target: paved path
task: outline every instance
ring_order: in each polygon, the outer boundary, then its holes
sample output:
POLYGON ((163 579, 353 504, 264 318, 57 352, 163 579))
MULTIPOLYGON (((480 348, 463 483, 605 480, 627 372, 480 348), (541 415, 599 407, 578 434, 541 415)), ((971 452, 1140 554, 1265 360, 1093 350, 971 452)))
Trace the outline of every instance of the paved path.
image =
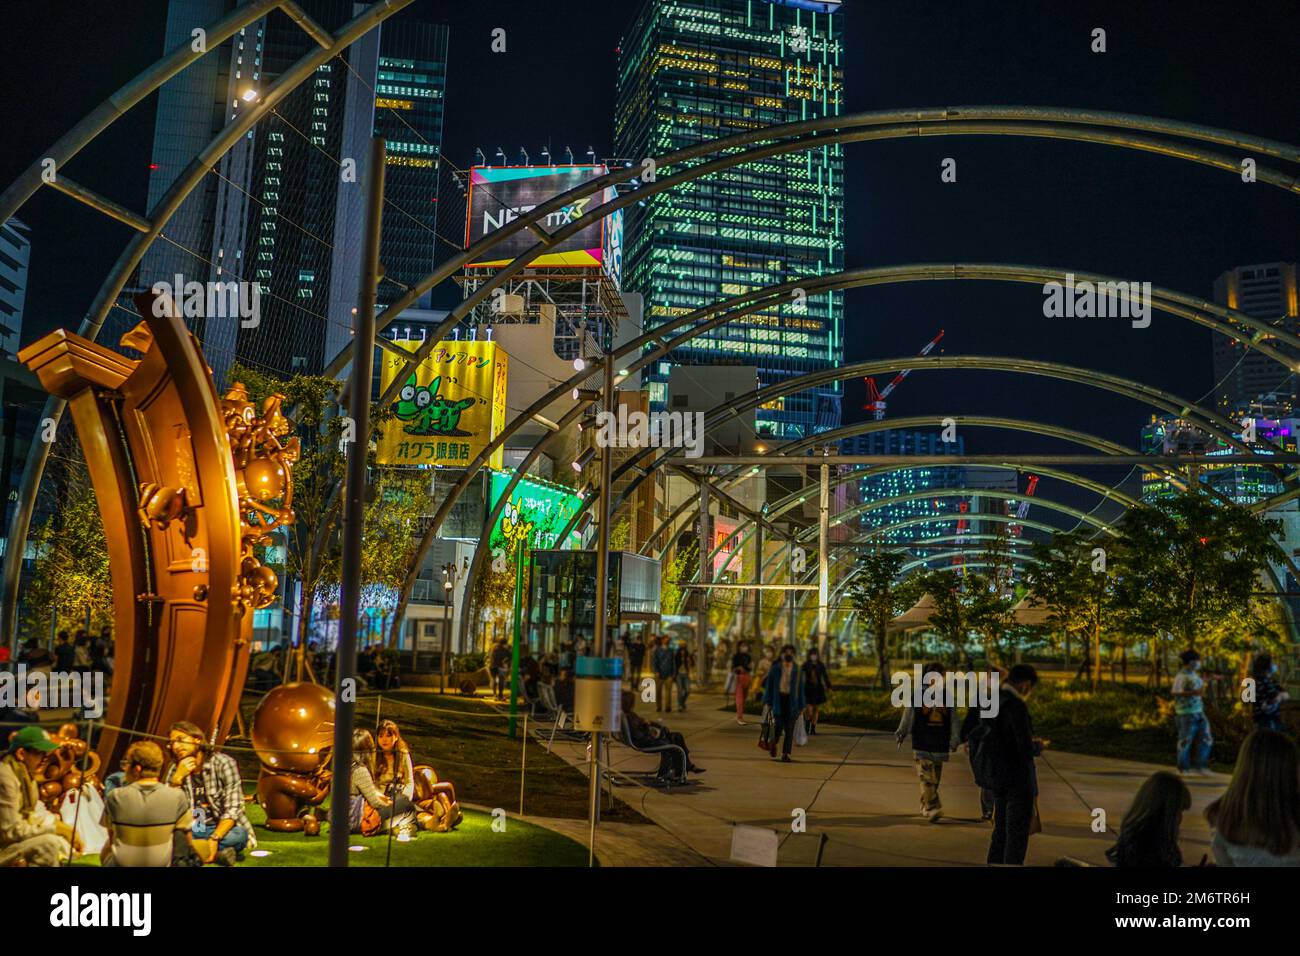
MULTIPOLYGON (((781 833, 780 865, 813 865, 822 833, 827 837, 821 865, 890 866, 983 865, 992 826, 980 820, 978 795, 965 754, 957 754, 945 767, 941 793, 945 817, 935 824, 919 817, 917 781, 909 749, 898 750, 891 733, 822 725, 804 748, 796 747, 791 764, 773 760, 757 748, 758 719, 743 727, 721 709, 722 695, 694 693, 688 711, 664 717, 670 727, 685 734, 693 761, 708 770, 687 787, 664 791, 629 785, 615 786, 615 795, 631 804, 666 832, 659 837, 664 847, 684 844, 709 863, 728 865, 733 823, 767 827, 781 833), (791 833, 792 810, 806 810, 807 834, 791 833)), ((1038 763, 1039 805, 1045 831, 1031 838, 1027 864, 1050 865, 1065 855, 1100 866, 1136 789, 1157 765, 1049 751, 1038 763), (1105 809, 1108 832, 1092 831, 1094 808, 1105 809)), ((1196 864, 1209 850, 1209 834, 1201 811, 1224 788, 1228 777, 1216 774, 1213 778, 1188 778, 1194 805, 1183 821, 1182 846, 1185 863, 1196 864)), ((617 771, 653 771, 659 760, 615 744, 610 760, 617 771)), ((585 769, 585 745, 556 742, 555 753, 585 769)), ((640 703, 638 712, 650 717, 654 708, 640 703)))

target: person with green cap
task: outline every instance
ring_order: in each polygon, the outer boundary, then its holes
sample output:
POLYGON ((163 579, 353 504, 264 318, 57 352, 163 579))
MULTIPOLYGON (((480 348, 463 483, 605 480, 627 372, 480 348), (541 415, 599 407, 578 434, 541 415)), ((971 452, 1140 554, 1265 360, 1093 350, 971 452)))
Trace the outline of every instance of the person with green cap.
POLYGON ((72 852, 77 852, 81 846, 70 827, 47 809, 40 799, 35 777, 48 754, 58 746, 42 728, 28 725, 12 735, 7 753, 0 762, 0 866, 56 866, 72 852))

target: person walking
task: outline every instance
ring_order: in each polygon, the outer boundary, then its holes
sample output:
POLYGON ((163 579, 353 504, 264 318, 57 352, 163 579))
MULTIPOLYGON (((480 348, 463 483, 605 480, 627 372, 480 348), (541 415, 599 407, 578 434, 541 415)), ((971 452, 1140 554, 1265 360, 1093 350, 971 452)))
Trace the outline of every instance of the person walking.
MULTIPOLYGON (((903 709, 899 725, 894 735, 900 748, 904 739, 910 734, 912 738, 914 762, 920 786, 920 803, 921 815, 930 822, 937 822, 943 815, 939 792, 943 766, 959 743, 960 727, 954 719, 953 708, 945 706, 923 706, 919 708, 908 706, 903 709)), ((924 665, 921 680, 926 681, 926 675, 937 674, 941 687, 945 671, 942 664, 935 662, 924 665)))
POLYGON ((494 695, 497 700, 504 700, 508 683, 511 675, 512 653, 510 648, 504 638, 499 638, 494 645, 489 658, 489 664, 492 678, 494 695))
POLYGON ((815 735, 820 708, 828 701, 829 692, 833 689, 825 663, 821 661, 818 649, 814 646, 809 649, 804 667, 806 709, 804 715, 808 735, 815 735))
POLYGON ((638 631, 633 633, 629 647, 629 670, 631 678, 631 685, 633 692, 639 694, 646 653, 646 645, 643 631, 638 631))
POLYGON ((656 646, 651 658, 651 666, 655 679, 657 712, 672 712, 672 690, 675 674, 675 658, 665 635, 660 635, 656 640, 656 646))
POLYGON ((786 644, 781 650, 781 654, 768 673, 763 686, 763 702, 771 707, 775 728, 769 747, 770 756, 775 759, 778 742, 782 743, 782 762, 792 762, 790 755, 794 740, 795 722, 805 706, 805 696, 804 681, 800 666, 796 662, 794 645, 786 644))
POLYGON ((1281 705, 1289 700, 1289 694, 1283 690, 1278 679, 1278 669, 1270 654, 1265 652, 1256 655, 1252 667, 1252 676, 1254 680, 1254 700, 1252 704, 1252 718, 1256 729, 1265 729, 1285 733, 1285 727, 1281 718, 1281 705))
POLYGON ((687 698, 690 692, 690 672, 696 661, 695 655, 691 653, 687 642, 683 640, 679 644, 674 656, 675 678, 678 696, 678 711, 685 711, 687 698))
POLYGON ((734 690, 737 724, 743 726, 747 723, 744 719, 744 708, 750 684, 753 661, 749 651, 749 644, 741 639, 737 644, 736 652, 732 655, 730 667, 734 678, 734 690))
POLYGON ((1204 711, 1205 682, 1198 673, 1201 665, 1200 653, 1190 649, 1180 655, 1182 666, 1171 685, 1179 738, 1177 762, 1179 771, 1184 774, 1206 775, 1208 762, 1212 746, 1212 737, 1209 723, 1204 711))
POLYGON ((1018 664, 1012 667, 999 692, 999 709, 997 715, 982 722, 989 724, 987 736, 978 743, 979 748, 987 747, 993 764, 994 824, 987 860, 988 864, 1023 865, 1036 813, 1035 805, 1037 790, 1034 760, 1047 743, 1034 738, 1031 720, 1026 700, 1038 682, 1038 676, 1032 665, 1018 664))

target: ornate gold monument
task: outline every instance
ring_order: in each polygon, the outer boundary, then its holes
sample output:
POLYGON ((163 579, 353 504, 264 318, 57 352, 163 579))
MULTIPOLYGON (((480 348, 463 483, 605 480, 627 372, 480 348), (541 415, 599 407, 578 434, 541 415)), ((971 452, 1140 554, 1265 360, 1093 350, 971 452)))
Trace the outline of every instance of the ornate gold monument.
POLYGON ((281 412, 281 396, 271 396, 257 409, 237 382, 221 399, 197 343, 170 304, 147 292, 135 298, 144 322, 122 337, 121 344, 141 354, 137 361, 61 329, 20 350, 19 358, 51 393, 67 400, 85 455, 107 538, 114 598, 115 670, 98 751, 103 765, 113 767, 130 739, 114 727, 165 736, 172 721, 187 719, 210 731, 215 742, 224 739, 236 712, 247 669, 253 609, 268 606, 276 596, 277 576, 255 558, 254 545, 269 542, 269 533, 293 521, 291 467, 298 456, 298 440, 281 441, 291 428, 281 412))

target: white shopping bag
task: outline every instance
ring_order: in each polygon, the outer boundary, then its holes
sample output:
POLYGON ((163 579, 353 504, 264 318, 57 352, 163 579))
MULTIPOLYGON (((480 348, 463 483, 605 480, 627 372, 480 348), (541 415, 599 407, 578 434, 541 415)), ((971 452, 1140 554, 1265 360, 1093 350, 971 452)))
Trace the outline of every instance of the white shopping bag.
POLYGON ((807 745, 808 737, 806 730, 804 715, 801 713, 797 718, 794 730, 794 741, 797 746, 807 745))
POLYGON ((63 822, 74 828, 81 841, 84 854, 100 854, 108 841, 108 831, 100 824, 104 811, 104 802, 97 789, 88 784, 83 784, 80 791, 72 790, 65 794, 60 805, 59 815, 63 822))

